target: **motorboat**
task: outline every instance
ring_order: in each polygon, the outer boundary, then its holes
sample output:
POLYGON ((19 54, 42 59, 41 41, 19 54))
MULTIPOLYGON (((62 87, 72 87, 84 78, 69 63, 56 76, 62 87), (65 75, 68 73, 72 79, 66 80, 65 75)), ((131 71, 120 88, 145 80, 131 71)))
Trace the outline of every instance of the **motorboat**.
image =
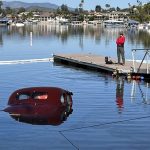
POLYGON ((141 24, 138 25, 138 29, 141 30, 150 30, 150 21, 149 23, 141 24))
POLYGON ((9 25, 9 21, 8 18, 0 18, 0 26, 9 25))
POLYGON ((4 111, 9 113, 12 118, 18 121, 32 124, 41 125, 59 125, 64 122, 67 118, 72 112, 73 111, 72 106, 72 92, 70 92, 61 88, 55 87, 32 87, 28 88, 18 89, 10 95, 8 103, 8 107, 4 109, 4 111))
POLYGON ((25 24, 21 22, 17 22, 15 25, 17 26, 15 27, 23 27, 24 25, 25 24))
POLYGON ((118 20, 105 20, 104 23, 104 27, 125 27, 125 25, 124 21, 118 20))

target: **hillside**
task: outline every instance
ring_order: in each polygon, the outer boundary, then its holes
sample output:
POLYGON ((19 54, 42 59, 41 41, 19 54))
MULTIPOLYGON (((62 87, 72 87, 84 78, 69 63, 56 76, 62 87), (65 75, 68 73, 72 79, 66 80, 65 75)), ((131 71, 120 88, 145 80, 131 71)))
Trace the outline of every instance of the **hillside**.
POLYGON ((17 1, 10 1, 12 2, 3 1, 3 8, 9 7, 12 8, 18 8, 22 7, 26 9, 31 8, 29 9, 34 8, 45 8, 52 9, 56 9, 60 6, 54 5, 56 4, 46 3, 29 3, 17 1))

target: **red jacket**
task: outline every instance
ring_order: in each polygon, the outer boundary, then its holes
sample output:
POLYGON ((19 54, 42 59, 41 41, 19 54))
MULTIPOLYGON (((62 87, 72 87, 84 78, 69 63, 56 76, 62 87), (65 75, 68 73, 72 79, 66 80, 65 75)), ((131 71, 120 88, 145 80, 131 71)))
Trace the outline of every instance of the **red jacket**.
POLYGON ((124 46, 125 41, 125 37, 122 35, 118 37, 116 41, 117 46, 124 46))

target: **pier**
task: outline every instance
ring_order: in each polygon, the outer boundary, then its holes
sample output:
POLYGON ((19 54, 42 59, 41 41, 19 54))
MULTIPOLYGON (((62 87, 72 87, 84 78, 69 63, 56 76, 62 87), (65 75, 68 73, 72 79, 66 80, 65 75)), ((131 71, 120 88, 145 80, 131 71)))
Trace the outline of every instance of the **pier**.
POLYGON ((96 71, 103 72, 116 76, 125 76, 126 78, 139 79, 144 79, 149 80, 150 78, 149 70, 149 66, 145 63, 138 62, 134 61, 126 60, 126 61, 125 65, 117 64, 117 60, 113 58, 111 58, 112 63, 111 64, 107 64, 105 61, 105 56, 96 55, 90 54, 61 54, 57 55, 55 54, 53 55, 54 63, 58 63, 79 68, 84 68, 84 69, 96 71))

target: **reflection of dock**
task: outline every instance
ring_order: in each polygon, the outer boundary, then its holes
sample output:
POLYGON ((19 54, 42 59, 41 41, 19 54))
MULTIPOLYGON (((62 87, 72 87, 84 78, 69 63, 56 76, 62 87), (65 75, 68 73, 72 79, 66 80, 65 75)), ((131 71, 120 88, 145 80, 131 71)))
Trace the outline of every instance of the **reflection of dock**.
MULTIPOLYGON (((124 66, 119 64, 117 64, 115 59, 113 59, 111 60, 115 63, 111 64, 106 64, 105 62, 105 58, 106 57, 97 55, 89 54, 61 54, 57 55, 53 55, 54 59, 54 62, 59 63, 66 64, 64 65, 74 66, 79 68, 83 68, 89 70, 99 71, 104 72, 111 74, 113 74, 117 69, 118 75, 123 75, 127 76, 130 72, 131 77, 132 75, 131 71, 133 68, 133 62, 131 61, 126 61, 126 64, 124 66)), ((140 68, 139 72, 137 73, 134 72, 133 74, 134 76, 138 75, 139 76, 143 76, 147 78, 150 78, 149 76, 149 72, 147 75, 147 64, 145 64, 143 63, 140 68)), ((140 62, 134 62, 135 67, 140 65, 140 62)))

